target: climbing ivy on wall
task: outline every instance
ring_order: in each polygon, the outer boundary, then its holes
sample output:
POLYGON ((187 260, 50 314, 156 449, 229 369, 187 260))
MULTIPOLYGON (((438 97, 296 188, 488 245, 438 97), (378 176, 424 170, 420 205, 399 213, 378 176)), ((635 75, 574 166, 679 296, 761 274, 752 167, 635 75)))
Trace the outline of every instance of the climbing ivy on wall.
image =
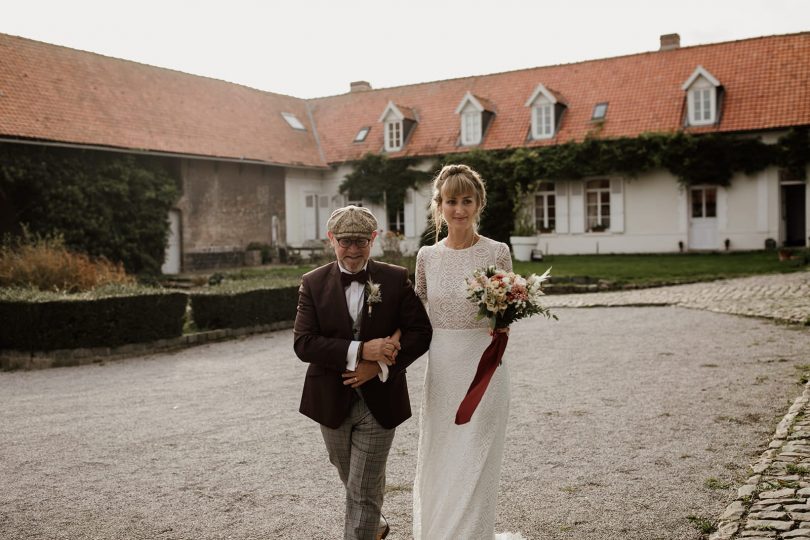
MULTIPOLYGON (((718 134, 695 135, 684 133, 646 134, 633 138, 602 139, 590 137, 582 141, 542 147, 491 151, 477 149, 438 157, 437 170, 446 163, 464 163, 476 169, 486 181, 489 201, 481 223, 482 232, 497 240, 507 242, 512 228, 517 204, 516 193, 527 192, 535 182, 578 179, 602 175, 620 174, 635 177, 648 171, 661 168, 670 171, 683 185, 702 184, 728 185, 735 173, 753 174, 773 165, 785 168, 801 177, 810 159, 810 139, 808 127, 791 129, 774 144, 765 144, 757 138, 718 134)), ((341 186, 341 192, 380 203, 385 192, 389 204, 401 205, 408 187, 414 187, 431 175, 408 169, 415 159, 388 159, 384 156, 367 154, 341 186)))

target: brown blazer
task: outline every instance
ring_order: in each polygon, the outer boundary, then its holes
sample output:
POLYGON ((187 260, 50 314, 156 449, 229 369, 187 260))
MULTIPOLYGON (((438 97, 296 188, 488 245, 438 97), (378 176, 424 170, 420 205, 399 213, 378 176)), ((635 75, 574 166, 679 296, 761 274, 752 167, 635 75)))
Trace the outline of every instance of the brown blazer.
MULTIPOLYGON (((302 361, 309 363, 300 406, 301 413, 330 428, 338 428, 347 416, 355 390, 343 384, 341 373, 345 371, 348 348, 353 338, 352 325, 337 263, 333 262, 305 274, 299 289, 299 299, 294 329, 294 350, 302 361)), ((411 416, 411 411, 405 374, 407 366, 427 351, 432 335, 432 328, 424 308, 414 291, 405 268, 369 260, 367 266, 370 280, 381 285, 381 302, 373 305, 371 317, 365 302, 361 314, 360 340, 365 341, 376 338, 391 336, 398 328, 403 332, 400 341, 401 349, 385 383, 375 377, 360 387, 363 398, 376 420, 387 429, 394 428, 411 416)))

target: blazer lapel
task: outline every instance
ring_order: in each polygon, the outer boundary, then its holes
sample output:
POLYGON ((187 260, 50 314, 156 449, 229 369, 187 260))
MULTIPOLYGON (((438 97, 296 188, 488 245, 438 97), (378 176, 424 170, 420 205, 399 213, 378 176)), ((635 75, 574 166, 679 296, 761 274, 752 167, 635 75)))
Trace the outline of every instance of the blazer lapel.
POLYGON ((327 312, 331 311, 337 314, 341 329, 349 336, 353 336, 352 325, 352 320, 349 312, 344 289, 341 280, 339 267, 335 261, 329 274, 328 282, 326 285, 327 292, 326 297, 327 304, 326 305, 327 312))

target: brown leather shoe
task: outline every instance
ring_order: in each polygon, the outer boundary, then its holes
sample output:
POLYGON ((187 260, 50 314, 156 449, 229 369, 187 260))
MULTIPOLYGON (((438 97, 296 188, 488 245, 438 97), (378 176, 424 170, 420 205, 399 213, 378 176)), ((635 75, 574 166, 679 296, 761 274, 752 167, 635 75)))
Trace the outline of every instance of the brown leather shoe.
POLYGON ((385 518, 381 514, 380 518, 380 522, 378 532, 375 540, 382 540, 386 538, 390 532, 390 528, 386 518, 385 518))

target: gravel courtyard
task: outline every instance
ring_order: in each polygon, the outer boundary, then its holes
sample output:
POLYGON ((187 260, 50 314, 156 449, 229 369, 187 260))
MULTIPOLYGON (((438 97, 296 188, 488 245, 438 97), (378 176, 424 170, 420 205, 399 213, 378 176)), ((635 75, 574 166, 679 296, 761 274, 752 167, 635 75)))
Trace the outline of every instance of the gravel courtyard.
MULTIPOLYGON (((317 425, 296 411, 306 366, 291 353, 292 332, 287 330, 183 350, 79 367, 0 374, 0 539, 334 539, 342 536, 342 486, 327 459, 317 425)), ((794 398, 802 393, 797 366, 810 362, 810 328, 678 307, 616 307, 579 309, 556 308, 560 321, 528 320, 514 326, 507 354, 512 376, 512 407, 499 500, 498 529, 520 531, 529 539, 701 539, 689 516, 714 521, 729 503, 794 398)), ((410 538, 411 486, 415 466, 419 404, 425 365, 422 358, 408 372, 415 417, 399 428, 390 457, 385 508, 395 540, 410 538)))

